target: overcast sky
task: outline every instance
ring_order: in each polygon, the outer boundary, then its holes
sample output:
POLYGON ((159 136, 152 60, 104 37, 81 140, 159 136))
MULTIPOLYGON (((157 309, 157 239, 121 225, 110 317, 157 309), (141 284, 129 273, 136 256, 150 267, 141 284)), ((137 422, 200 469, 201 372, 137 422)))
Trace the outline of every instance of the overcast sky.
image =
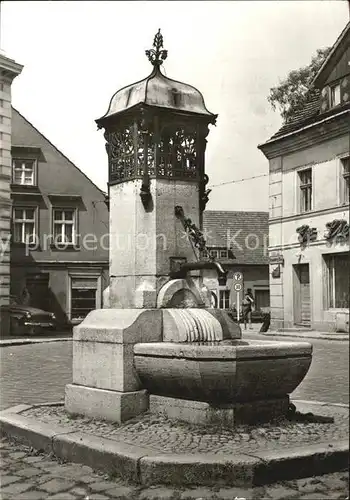
MULTIPOLYGON (((216 127, 212 127, 208 139, 206 169, 212 185, 268 173, 268 162, 256 147, 274 133, 282 123, 278 114, 273 112, 266 100, 269 90, 291 70, 308 64, 316 49, 332 45, 350 18, 347 1, 326 0, 190 2, 191 1, 127 2, 114 1, 64 2, 2 2, 2 17, 1 44, 7 56, 24 65, 23 73, 13 83, 13 105, 102 189, 106 191, 107 161, 102 131, 97 131, 94 120, 106 112, 111 96, 121 87, 147 76, 152 68, 143 52, 152 46, 154 34, 161 28, 168 57, 163 66, 167 76, 194 85, 203 93, 208 109, 219 115, 216 127)), ((266 176, 252 180, 213 188, 207 208, 221 210, 268 210, 268 181, 266 176)))

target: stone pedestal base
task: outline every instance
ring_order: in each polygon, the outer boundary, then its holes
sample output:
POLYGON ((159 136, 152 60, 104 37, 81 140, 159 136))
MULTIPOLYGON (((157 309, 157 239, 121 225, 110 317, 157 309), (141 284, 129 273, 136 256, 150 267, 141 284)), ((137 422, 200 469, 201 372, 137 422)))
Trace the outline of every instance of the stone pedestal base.
POLYGON ((231 405, 211 406, 209 403, 190 400, 185 400, 154 395, 150 395, 149 404, 149 409, 151 413, 165 416, 172 419, 181 420, 192 424, 207 425, 215 425, 225 427, 232 427, 243 424, 251 425, 271 421, 286 415, 289 403, 289 396, 277 399, 254 401, 243 403, 236 403, 231 405))
POLYGON ((106 420, 114 422, 121 423, 142 413, 148 410, 149 401, 147 391, 141 390, 130 392, 121 392, 90 387, 73 384, 68 384, 65 388, 65 407, 68 413, 73 414, 81 414, 88 417, 106 420))

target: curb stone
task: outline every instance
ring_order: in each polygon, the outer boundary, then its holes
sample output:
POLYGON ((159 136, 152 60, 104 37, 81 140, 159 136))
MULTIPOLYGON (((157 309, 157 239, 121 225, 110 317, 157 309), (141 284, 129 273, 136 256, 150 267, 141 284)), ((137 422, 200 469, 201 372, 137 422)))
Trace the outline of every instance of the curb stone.
POLYGON ((59 337, 57 338, 37 338, 29 339, 31 338, 19 339, 9 339, 1 340, 0 338, 0 347, 6 347, 22 345, 35 344, 44 343, 57 342, 68 341, 72 341, 72 337, 59 337))
MULTIPOLYGON (((349 454, 349 443, 346 439, 335 443, 319 443, 302 448, 296 447, 270 452, 266 450, 254 454, 229 455, 221 456, 209 454, 165 454, 152 449, 76 431, 70 431, 58 425, 53 426, 21 415, 27 409, 44 405, 17 405, 0 413, 0 434, 70 462, 80 463, 142 485, 162 484, 187 486, 192 485, 211 485, 216 484, 229 486, 248 487, 262 485, 276 481, 300 478, 345 470, 348 470, 349 454)), ((328 403, 319 402, 316 404, 334 406, 328 403)), ((49 403, 44 406, 53 405, 49 403)), ((336 405, 346 407, 347 405, 336 405)))

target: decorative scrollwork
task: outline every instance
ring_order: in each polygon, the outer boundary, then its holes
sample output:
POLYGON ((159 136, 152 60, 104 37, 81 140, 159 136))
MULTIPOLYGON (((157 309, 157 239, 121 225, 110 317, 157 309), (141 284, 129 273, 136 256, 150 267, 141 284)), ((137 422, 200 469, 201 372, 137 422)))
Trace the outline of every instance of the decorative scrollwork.
POLYGON ((204 252, 208 252, 206 245, 206 241, 204 238, 203 234, 198 227, 194 224, 190 218, 185 217, 184 211, 181 206, 175 206, 175 213, 176 217, 180 219, 187 234, 189 238, 193 243, 196 248, 202 253, 204 252))
POLYGON ((180 128, 169 134, 164 134, 159 143, 159 162, 157 172, 158 176, 165 177, 190 179, 197 177, 197 162, 196 139, 196 134, 193 132, 188 132, 181 128, 180 128))
POLYGON ((154 176, 155 174, 154 136, 153 132, 148 132, 142 130, 138 126, 137 137, 137 176, 144 176, 145 157, 145 153, 147 156, 147 167, 149 175, 154 176))
POLYGON ((204 211, 209 200, 209 195, 212 190, 210 189, 206 189, 206 185, 208 184, 209 180, 209 179, 208 175, 204 174, 203 179, 200 186, 200 211, 204 211))
POLYGON ((340 240, 345 240, 349 238, 350 228, 350 227, 346 220, 338 220, 336 219, 328 223, 326 223, 326 230, 324 234, 325 239, 327 240, 331 240, 335 239, 340 240))
POLYGON ((310 226, 306 225, 302 225, 295 230, 298 234, 298 240, 301 245, 307 244, 311 241, 315 241, 317 237, 317 229, 315 228, 310 228, 310 226))
POLYGON ((163 61, 167 58, 168 52, 167 50, 163 49, 163 37, 159 29, 154 38, 153 45, 154 49, 150 49, 145 51, 146 55, 153 66, 158 67, 163 64, 163 61))
POLYGON ((134 176, 135 156, 134 131, 134 125, 126 128, 122 131, 115 132, 109 134, 109 141, 108 145, 110 168, 110 181, 117 181, 129 179, 134 176))

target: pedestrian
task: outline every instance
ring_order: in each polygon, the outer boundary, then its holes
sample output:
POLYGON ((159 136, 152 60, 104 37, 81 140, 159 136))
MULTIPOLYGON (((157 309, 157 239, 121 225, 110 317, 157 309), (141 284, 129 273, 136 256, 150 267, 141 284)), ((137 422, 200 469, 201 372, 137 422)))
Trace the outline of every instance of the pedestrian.
POLYGON ((249 324, 249 328, 252 329, 251 323, 252 321, 252 311, 254 303, 254 299, 251 288, 248 288, 243 299, 242 304, 243 315, 244 327, 245 331, 247 328, 247 321, 249 324))

